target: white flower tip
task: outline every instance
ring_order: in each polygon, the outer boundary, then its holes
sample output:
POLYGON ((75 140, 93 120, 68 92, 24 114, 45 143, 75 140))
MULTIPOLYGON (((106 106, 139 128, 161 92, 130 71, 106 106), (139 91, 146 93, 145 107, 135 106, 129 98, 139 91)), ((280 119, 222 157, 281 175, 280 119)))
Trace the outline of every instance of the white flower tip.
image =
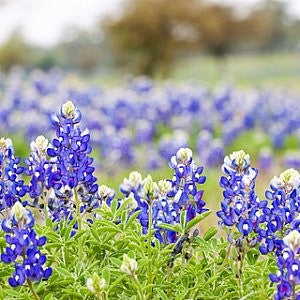
POLYGON ((189 148, 181 148, 177 151, 176 156, 177 160, 181 163, 186 164, 184 163, 189 163, 192 159, 192 154, 193 156, 192 150, 189 148))
POLYGON ((297 253, 300 246, 300 234, 297 230, 293 230, 286 236, 283 239, 284 244, 290 248, 294 253, 297 253))
POLYGON ((61 110, 64 115, 69 118, 75 117, 74 116, 76 109, 76 108, 72 101, 68 100, 70 101, 65 102, 62 106, 62 109, 61 110))
POLYGON ((135 272, 137 271, 138 267, 137 263, 135 259, 131 259, 127 254, 124 254, 123 257, 123 262, 120 268, 122 272, 123 272, 131 276, 135 276, 135 272))
POLYGON ((25 208, 23 207, 22 203, 18 201, 19 202, 16 202, 12 208, 12 214, 13 214, 15 218, 18 222, 22 220, 27 217, 27 212, 25 208))

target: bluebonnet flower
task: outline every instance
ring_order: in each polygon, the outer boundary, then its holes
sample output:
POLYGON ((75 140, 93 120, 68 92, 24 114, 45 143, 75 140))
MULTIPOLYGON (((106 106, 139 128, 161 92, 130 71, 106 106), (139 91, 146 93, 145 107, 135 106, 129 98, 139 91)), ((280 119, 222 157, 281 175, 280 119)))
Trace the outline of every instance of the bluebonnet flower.
POLYGON ((261 241, 260 251, 263 254, 276 250, 276 254, 280 255, 283 245, 282 238, 287 234, 290 229, 298 229, 300 223, 298 220, 300 209, 300 194, 299 190, 300 184, 300 177, 299 172, 293 169, 289 169, 281 173, 279 177, 275 176, 271 181, 270 186, 271 190, 265 192, 267 200, 263 201, 262 213, 264 216, 264 221, 260 227, 259 234, 261 241))
POLYGON ((21 202, 16 202, 10 212, 8 218, 4 219, 2 223, 2 228, 5 233, 7 233, 5 237, 7 245, 5 252, 1 254, 1 261, 4 263, 14 263, 15 271, 9 279, 8 282, 13 287, 24 284, 27 281, 38 281, 42 279, 48 279, 52 272, 52 268, 46 268, 43 266, 46 261, 46 256, 41 253, 39 247, 43 246, 46 242, 46 237, 44 236, 38 238, 33 227, 34 225, 34 219, 30 210, 24 208, 21 202))
POLYGON ((259 166, 262 170, 267 171, 271 169, 273 162, 273 154, 271 149, 269 148, 264 148, 260 150, 259 155, 259 166))
POLYGON ((33 202, 28 202, 29 205, 41 208, 44 208, 45 219, 47 215, 48 202, 47 200, 49 192, 52 186, 53 179, 55 179, 55 176, 52 172, 52 167, 53 163, 47 159, 47 151, 49 144, 48 139, 41 135, 36 138, 30 145, 31 151, 29 158, 25 158, 24 161, 26 167, 25 170, 26 175, 30 176, 29 192, 29 196, 33 199, 33 202))
POLYGON ((11 139, 0 138, 0 213, 4 214, 3 213, 4 209, 7 217, 8 208, 12 207, 22 197, 28 192, 28 188, 21 177, 21 175, 24 171, 23 167, 19 165, 20 161, 20 158, 14 158, 14 150, 11 139))
POLYGON ((172 184, 172 190, 168 193, 168 197, 173 197, 173 205, 178 215, 177 218, 179 218, 179 214, 184 210, 188 211, 187 212, 187 221, 189 221, 195 217, 197 213, 200 214, 208 209, 204 208, 205 203, 202 199, 203 195, 203 190, 198 190, 197 185, 205 183, 206 177, 202 175, 204 169, 202 166, 198 167, 192 157, 193 153, 189 148, 181 148, 177 151, 176 155, 171 158, 169 165, 174 171, 173 179, 171 180, 172 184))
POLYGON ((198 190, 197 185, 205 182, 206 177, 202 175, 203 167, 197 167, 192 157, 192 151, 187 148, 180 148, 175 156, 171 157, 170 165, 174 172, 174 176, 172 180, 161 180, 156 184, 149 175, 144 181, 141 175, 137 172, 130 173, 129 179, 125 178, 120 190, 127 196, 131 195, 135 199, 137 206, 135 210, 141 210, 138 217, 142 225, 144 234, 148 233, 149 221, 149 217, 152 216, 151 224, 154 229, 156 229, 155 236, 161 243, 174 243, 177 239, 177 233, 173 231, 160 228, 161 223, 171 224, 173 225, 180 222, 180 212, 187 211, 186 218, 187 222, 195 218, 197 214, 200 214, 207 210, 205 207, 205 202, 202 200, 203 190, 198 190), (150 206, 153 211, 148 211, 150 206))
POLYGON ((288 235, 283 238, 283 250, 281 255, 277 259, 277 264, 278 270, 277 274, 270 274, 269 276, 271 281, 278 283, 277 288, 277 293, 275 293, 274 298, 275 300, 286 299, 290 299, 291 295, 293 298, 291 299, 300 299, 300 294, 298 291, 296 294, 296 287, 300 282, 300 261, 299 257, 300 237, 300 233, 296 230, 292 230, 288 235))
MULTIPOLYGON (((221 210, 217 212, 217 215, 220 219, 219 224, 228 230, 228 240, 232 243, 240 243, 243 239, 248 237, 253 231, 257 232, 259 228, 259 223, 263 221, 263 217, 260 215, 259 208, 261 204, 254 191, 255 185, 255 181, 258 172, 257 169, 250 167, 250 156, 242 150, 233 152, 230 156, 226 156, 222 168, 226 176, 222 176, 220 180, 220 186, 226 190, 222 193, 224 198, 221 204, 221 210), (237 227, 237 231, 233 229, 237 227)), ((249 240, 250 244, 255 241, 249 240)))
POLYGON ((284 165, 288 168, 291 168, 300 169, 300 151, 290 151, 285 154, 283 160, 284 165))
POLYGON ((95 169, 92 165, 94 159, 89 156, 92 150, 91 146, 89 145, 90 135, 87 130, 82 132, 80 128, 81 114, 71 101, 68 101, 61 106, 60 115, 54 114, 51 115, 51 122, 56 128, 56 138, 53 139, 52 146, 47 148, 47 154, 51 157, 53 164, 49 182, 54 191, 53 200, 50 204, 51 208, 55 210, 53 213, 53 218, 63 215, 72 220, 72 215, 77 209, 77 214, 87 210, 91 210, 99 205, 98 186, 96 182, 96 178, 93 174, 95 169), (65 207, 68 202, 68 208, 65 207))

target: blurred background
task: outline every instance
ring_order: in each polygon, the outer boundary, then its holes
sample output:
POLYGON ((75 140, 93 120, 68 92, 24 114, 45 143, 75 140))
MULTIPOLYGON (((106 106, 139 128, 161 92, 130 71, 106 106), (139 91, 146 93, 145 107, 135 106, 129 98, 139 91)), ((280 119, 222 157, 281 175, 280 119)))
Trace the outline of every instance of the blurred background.
POLYGON ((168 159, 181 147, 191 147, 199 164, 204 165, 208 180, 204 187, 207 203, 210 208, 217 210, 222 196, 218 183, 224 156, 234 150, 243 149, 251 154, 253 166, 260 167, 258 193, 262 198, 271 178, 286 168, 300 168, 300 1, 296 0, 84 0, 0 0, 0 104, 0 131, 2 136, 8 136, 13 139, 17 154, 25 158, 29 153, 29 142, 41 133, 51 139, 54 133, 48 122, 51 111, 58 111, 60 104, 71 98, 83 112, 83 125, 91 129, 94 148, 93 154, 99 170, 99 181, 117 189, 122 179, 131 171, 138 168, 144 176, 150 171, 155 180, 172 177, 172 172, 168 167, 168 159))
POLYGON ((52 1, 38 0, 0 0, 1 27, 0 32, 0 67, 5 72, 15 65, 21 65, 27 70, 38 68, 47 70, 55 66, 68 70, 77 71, 109 84, 120 83, 124 78, 124 74, 140 75, 145 74, 157 79, 171 78, 177 80, 197 79, 213 83, 225 78, 241 85, 278 83, 296 86, 300 70, 300 3, 296 0, 222 0, 189 0, 111 0, 89 0, 85 1, 75 0, 52 1))

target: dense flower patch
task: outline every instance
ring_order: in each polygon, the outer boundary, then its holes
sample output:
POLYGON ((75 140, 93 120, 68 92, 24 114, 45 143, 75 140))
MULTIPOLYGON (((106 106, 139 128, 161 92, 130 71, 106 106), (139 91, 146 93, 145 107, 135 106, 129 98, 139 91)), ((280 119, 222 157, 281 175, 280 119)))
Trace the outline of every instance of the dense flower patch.
MULTIPOLYGON (((45 136, 52 137, 53 128, 48 121, 54 107, 59 107, 62 103, 61 99, 72 99, 86 117, 82 125, 92 131, 92 145, 101 152, 101 164, 111 172, 121 165, 142 165, 144 170, 162 167, 180 147, 190 147, 195 149, 194 156, 207 167, 220 166, 229 146, 238 138, 251 131, 256 131, 255 142, 265 138, 270 148, 281 148, 288 137, 299 138, 300 120, 299 96, 289 91, 278 91, 269 89, 241 90, 228 86, 221 86, 213 90, 198 84, 174 84, 170 83, 158 84, 143 78, 133 79, 118 88, 104 89, 83 82, 78 79, 73 83, 75 79, 56 70, 46 73, 38 71, 27 74, 18 69, 0 79, 0 97, 3 108, 0 113, 0 128, 2 132, 24 134, 29 142, 42 132, 45 136), (26 111, 26 118, 21 117, 26 111)), ((295 151, 285 153, 283 161, 287 168, 299 168, 300 154, 295 151)), ((268 169, 274 156, 271 149, 261 149, 261 167, 268 169)))
POLYGON ((51 143, 43 136, 38 136, 30 145, 31 153, 22 166, 21 158, 15 158, 12 140, 0 138, 0 181, 1 185, 0 204, 1 222, 0 243, 1 260, 0 267, 0 297, 4 299, 16 298, 27 299, 156 299, 270 299, 300 299, 300 293, 300 229, 300 173, 291 168, 274 177, 264 199, 259 199, 255 191, 255 186, 258 170, 251 166, 250 156, 241 149, 225 157, 222 169, 225 176, 220 177, 220 186, 224 190, 217 215, 220 227, 224 229, 227 238, 216 237, 218 230, 215 226, 202 233, 200 224, 211 212, 209 208, 209 195, 205 195, 201 186, 206 180, 205 169, 197 164, 190 149, 181 147, 171 156, 169 166, 173 171, 174 177, 154 182, 149 174, 145 179, 135 170, 120 184, 120 190, 124 197, 119 198, 111 188, 98 184, 93 160, 90 156, 92 149, 89 130, 82 130, 82 114, 72 101, 68 101, 62 105, 58 114, 52 114, 51 118, 56 134, 51 143))

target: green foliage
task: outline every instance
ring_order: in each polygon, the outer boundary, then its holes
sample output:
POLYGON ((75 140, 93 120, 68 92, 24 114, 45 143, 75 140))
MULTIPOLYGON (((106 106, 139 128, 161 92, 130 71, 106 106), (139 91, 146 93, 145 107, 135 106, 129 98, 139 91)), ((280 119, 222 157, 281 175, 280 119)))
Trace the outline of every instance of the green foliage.
MULTIPOLYGON (((101 218, 94 219, 93 224, 86 222, 80 232, 71 237, 74 222, 53 223, 48 219, 45 225, 36 224, 35 228, 39 236, 47 235, 47 242, 42 251, 48 256, 47 264, 51 265, 53 269, 53 274, 48 281, 43 281, 34 284, 34 288, 41 299, 49 300, 62 299, 231 299, 239 299, 239 292, 235 272, 236 268, 229 243, 222 238, 216 238, 217 228, 212 226, 202 236, 192 237, 193 228, 200 222, 208 216, 210 212, 204 213, 186 224, 186 216, 183 212, 180 217, 180 225, 175 226, 161 224, 162 228, 171 229, 179 232, 181 236, 189 233, 190 239, 182 244, 182 253, 173 254, 178 244, 163 245, 153 238, 153 244, 150 248, 146 236, 142 234, 141 226, 137 218, 139 212, 129 215, 130 208, 128 198, 119 206, 117 200, 113 200, 111 207, 104 205, 96 212, 101 218), (100 278, 104 278, 106 283, 103 292, 98 298, 87 288, 87 279, 93 277, 94 272, 100 278), (121 271, 124 253, 136 260, 138 267, 133 277, 121 271), (78 240, 82 241, 83 253, 83 258, 78 260, 78 240), (149 265, 151 274, 149 277, 149 265), (170 263, 173 256, 173 263, 170 263)), ((257 248, 252 248, 247 252, 242 275, 242 299, 269 299, 273 294, 275 288, 269 280, 268 274, 276 270, 275 259, 271 256, 261 256, 257 248)), ((12 266, 0 263, 0 299, 33 299, 26 286, 13 289, 8 285, 7 280, 13 270, 12 266)), ((0 232, 0 251, 5 245, 3 232, 0 232)))

